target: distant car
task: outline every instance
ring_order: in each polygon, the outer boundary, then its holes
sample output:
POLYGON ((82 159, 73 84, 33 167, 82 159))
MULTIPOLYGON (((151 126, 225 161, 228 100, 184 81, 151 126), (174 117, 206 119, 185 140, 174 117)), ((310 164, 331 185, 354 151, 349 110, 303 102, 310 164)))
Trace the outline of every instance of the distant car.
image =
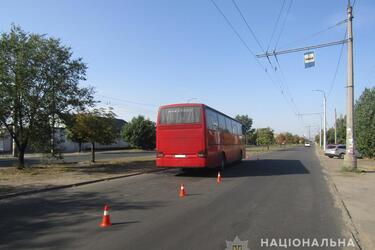
MULTIPOLYGON (((337 144, 339 145, 327 145, 325 152, 325 155, 329 157, 330 158, 337 157, 341 159, 343 159, 346 152, 346 145, 342 144, 337 144)), ((357 157, 358 158, 362 158, 361 154, 356 150, 355 153, 357 157)))
POLYGON ((311 147, 311 146, 310 142, 305 142, 304 146, 307 147, 311 147))

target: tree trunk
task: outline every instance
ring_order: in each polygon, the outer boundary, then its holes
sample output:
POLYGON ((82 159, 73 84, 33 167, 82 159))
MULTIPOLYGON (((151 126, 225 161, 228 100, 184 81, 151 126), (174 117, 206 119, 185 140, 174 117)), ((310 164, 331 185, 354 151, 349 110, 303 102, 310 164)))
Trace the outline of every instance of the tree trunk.
POLYGON ((92 162, 95 162, 95 142, 92 142, 91 150, 92 156, 92 162))
POLYGON ((269 145, 267 145, 267 150, 269 150, 269 145))
POLYGON ((24 158, 25 150, 26 149, 22 148, 18 150, 18 167, 16 168, 20 169, 24 169, 25 165, 24 158))
POLYGON ((79 148, 79 153, 83 152, 82 151, 82 143, 81 142, 78 143, 79 145, 78 144, 79 148))

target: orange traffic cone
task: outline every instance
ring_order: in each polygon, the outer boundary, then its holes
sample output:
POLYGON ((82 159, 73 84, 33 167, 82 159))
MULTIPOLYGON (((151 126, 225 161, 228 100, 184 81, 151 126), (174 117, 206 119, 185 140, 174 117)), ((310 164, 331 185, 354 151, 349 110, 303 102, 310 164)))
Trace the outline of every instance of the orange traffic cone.
POLYGON ((185 189, 183 184, 181 184, 180 189, 179 197, 185 197, 186 195, 185 189))
POLYGON ((100 227, 107 227, 112 225, 110 221, 109 211, 109 207, 110 206, 106 205, 105 204, 104 211, 102 222, 100 225, 100 227))
POLYGON ((220 183, 221 181, 221 176, 220 172, 218 172, 217 179, 217 183, 220 183))

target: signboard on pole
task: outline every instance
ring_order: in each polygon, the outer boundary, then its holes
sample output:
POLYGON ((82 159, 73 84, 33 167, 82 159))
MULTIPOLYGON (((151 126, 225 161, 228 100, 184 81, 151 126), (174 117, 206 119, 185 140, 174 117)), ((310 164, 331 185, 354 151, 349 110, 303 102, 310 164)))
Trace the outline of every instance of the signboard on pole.
POLYGON ((315 57, 314 52, 307 52, 304 54, 304 58, 305 68, 307 68, 314 67, 315 65, 315 57))

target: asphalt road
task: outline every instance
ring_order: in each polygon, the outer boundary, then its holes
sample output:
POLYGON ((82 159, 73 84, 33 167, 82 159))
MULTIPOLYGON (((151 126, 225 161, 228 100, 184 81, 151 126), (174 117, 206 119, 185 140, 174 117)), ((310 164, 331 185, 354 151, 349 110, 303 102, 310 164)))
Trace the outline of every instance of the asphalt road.
MULTIPOLYGON (((139 151, 141 152, 133 151, 119 150, 117 151, 99 151, 95 153, 96 160, 106 160, 127 157, 133 157, 144 156, 155 155, 155 151, 139 151)), ((63 159, 59 160, 53 160, 53 162, 58 163, 74 163, 91 160, 91 153, 84 153, 78 154, 80 153, 68 154, 64 155, 63 159)), ((25 164, 35 164, 42 163, 48 161, 52 161, 45 157, 28 156, 25 157, 25 164)), ((9 167, 13 166, 18 163, 16 158, 0 158, 0 167, 9 167)))
POLYGON ((334 199, 330 193, 313 148, 304 148, 301 147, 270 153, 257 160, 250 160, 227 168, 222 174, 222 183, 216 184, 216 172, 183 174, 176 170, 153 173, 46 193, 0 201, 0 249, 183 249, 226 249, 226 241, 232 240, 237 236, 242 240, 246 240, 250 249, 260 249, 262 239, 308 239, 318 239, 320 244, 323 238, 347 238, 347 233, 339 209, 335 207, 334 199), (108 228, 99 228, 105 202, 109 204, 111 220, 114 225, 108 228), (182 199, 178 197, 180 183, 184 183, 188 195, 182 199))

